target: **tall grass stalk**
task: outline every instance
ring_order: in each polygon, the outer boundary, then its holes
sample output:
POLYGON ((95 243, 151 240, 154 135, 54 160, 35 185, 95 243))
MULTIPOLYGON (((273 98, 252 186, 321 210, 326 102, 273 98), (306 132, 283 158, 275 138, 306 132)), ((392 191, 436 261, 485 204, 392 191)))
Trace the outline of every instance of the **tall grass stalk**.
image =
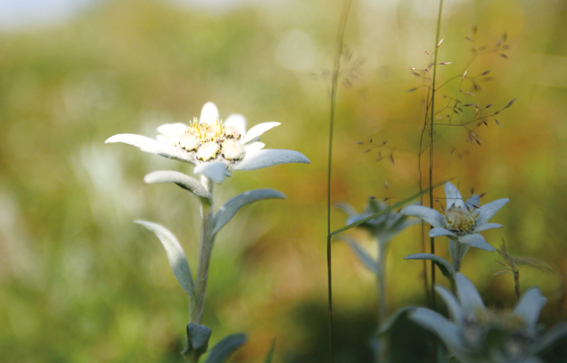
MULTIPOLYGON (((436 81, 437 66, 438 52, 440 44, 440 32, 443 6, 444 0, 440 0, 437 21, 435 46, 433 66, 433 71, 431 92, 430 125, 430 150, 429 157, 430 155, 429 176, 429 204, 430 208, 433 208, 434 199, 433 198, 433 164, 434 160, 433 156, 434 146, 434 127, 435 105, 436 81)), ((435 264, 431 260, 431 273, 430 296, 433 310, 436 310, 435 278, 435 264)), ((433 344, 433 361, 437 362, 438 357, 437 348, 437 339, 434 339, 433 344)), ((431 254, 435 254, 434 238, 430 237, 430 246, 431 254)))
MULTIPOLYGON (((433 164, 434 160, 433 156, 434 146, 434 127, 436 80, 437 64, 440 36, 440 32, 443 6, 444 0, 440 0, 437 23, 436 34, 433 68, 431 95, 430 122, 430 150, 429 181, 429 186, 430 208, 433 208, 434 199, 433 196, 433 164)), ((434 288, 435 288, 435 264, 431 261, 431 284, 430 286, 431 290, 430 294, 434 311, 436 309, 436 300, 434 288)), ((435 254, 434 238, 430 238, 430 245, 431 253, 435 254)))
POLYGON ((331 229, 331 177, 332 159, 333 137, 334 124, 336 103, 336 99, 340 69, 340 62, 343 52, 344 35, 349 11, 351 6, 352 0, 345 0, 341 14, 337 38, 337 46, 336 50, 332 77, 331 98, 329 128, 330 128, 329 135, 328 167, 327 182, 327 243, 326 247, 327 251, 327 268, 328 290, 329 331, 329 344, 330 362, 333 363, 333 316, 332 293, 332 269, 331 240, 332 236, 331 229))
MULTIPOLYGON (((429 132, 430 137, 429 154, 429 207, 433 208, 434 199, 433 196, 433 170, 434 158, 433 154, 434 148, 434 127, 436 83, 438 50, 440 45, 440 34, 443 4, 445 0, 440 0, 437 20, 435 44, 432 68, 433 68, 433 74, 431 78, 431 87, 428 88, 426 99, 426 106, 424 114, 424 122, 420 140, 418 159, 419 185, 420 192, 424 194, 422 174, 422 167, 423 143, 425 134, 427 130, 428 120, 430 125, 429 132)), ((432 310, 436 311, 436 295, 435 291, 436 277, 435 263, 431 261, 430 269, 431 283, 428 283, 426 262, 424 259, 423 264, 423 273, 424 289, 427 301, 432 310)), ((422 221, 421 226, 422 249, 425 254, 426 251, 425 225, 422 221)), ((434 340, 433 345, 433 361, 437 362, 437 344, 434 340)), ((430 238, 430 253, 435 255, 435 251, 434 238, 430 238)), ((425 76, 427 76, 428 68, 425 69, 425 76)), ((421 197, 421 203, 423 206, 423 197, 421 197)))
MULTIPOLYGON (((438 50, 440 45, 440 34, 443 4, 445 0, 440 0, 439 7, 436 30, 435 48, 432 65, 433 73, 431 80, 431 87, 428 88, 426 99, 426 107, 424 115, 424 124, 421 135, 418 158, 419 184, 420 192, 424 193, 421 164, 422 166, 423 144, 424 136, 427 130, 428 120, 430 128, 429 131, 430 136, 429 155, 429 206, 433 209, 433 170, 434 158, 433 154, 434 148, 434 127, 436 83, 438 50)), ((431 284, 428 284, 426 266, 424 261, 423 271, 424 279, 424 288, 426 292, 426 297, 429 302, 432 309, 436 311, 436 295, 434 290, 436 281, 435 268, 435 264, 431 261, 431 284)), ((425 251, 425 225, 422 221, 422 247, 424 253, 425 251)), ((430 253, 435 254, 434 238, 430 238, 430 253)), ((424 70, 427 74, 428 69, 424 70)), ((421 200, 423 205, 423 196, 421 200)))

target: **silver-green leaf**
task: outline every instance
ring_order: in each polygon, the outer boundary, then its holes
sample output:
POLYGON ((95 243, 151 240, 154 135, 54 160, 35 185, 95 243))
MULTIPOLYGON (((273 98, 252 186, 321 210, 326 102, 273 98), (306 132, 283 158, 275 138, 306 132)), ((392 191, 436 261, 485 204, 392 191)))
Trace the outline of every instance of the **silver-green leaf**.
POLYGON ((183 249, 174 235, 166 228, 156 223, 142 220, 136 220, 135 223, 142 225, 155 234, 161 242, 166 252, 172 270, 178 282, 183 289, 190 297, 194 301, 196 300, 196 296, 194 283, 188 263, 183 249))
POLYGON ((275 350, 276 340, 276 338, 275 337, 272 341, 270 348, 268 352, 264 361, 264 363, 272 363, 273 358, 275 350))
POLYGON ((231 199, 222 206, 215 214, 213 218, 213 235, 217 233, 223 227, 228 223, 241 208, 247 205, 260 200, 276 198, 284 199, 286 198, 284 194, 278 191, 270 189, 259 189, 245 192, 231 199))
POLYGON ((563 322, 555 326, 545 333, 535 344, 533 348, 534 353, 537 353, 547 348, 560 339, 567 335, 567 322, 563 322))
POLYGON ((144 177, 144 182, 148 184, 161 183, 174 183, 184 189, 189 191, 201 199, 201 201, 210 206, 212 202, 212 197, 209 191, 207 191, 199 181, 183 173, 175 171, 155 171, 148 174, 144 177))
POLYGON ((410 306, 399 309, 395 312, 386 322, 382 323, 377 333, 377 336, 380 336, 390 331, 390 330, 401 318, 417 308, 416 306, 410 306))
POLYGON ((444 259, 438 256, 432 254, 426 253, 419 253, 406 256, 404 259, 409 260, 415 259, 418 260, 429 260, 435 263, 439 268, 443 274, 445 276, 452 279, 454 277, 455 273, 454 269, 450 263, 444 259))
POLYGON ((341 235, 336 238, 347 243, 351 248, 362 263, 367 269, 376 274, 379 273, 379 269, 377 263, 367 252, 363 250, 360 246, 352 237, 345 235, 341 235))
POLYGON ((221 363, 226 362, 231 355, 246 342, 247 338, 246 334, 240 333, 236 333, 228 336, 224 338, 215 345, 209 353, 204 363, 221 363))
POLYGON ((193 323, 189 323, 186 328, 187 334, 187 338, 186 345, 181 355, 188 356, 194 356, 199 357, 207 351, 208 347, 208 343, 212 332, 210 328, 206 326, 193 323))
POLYGON ((349 204, 345 202, 339 202, 335 204, 335 208, 336 207, 342 210, 347 214, 349 218, 351 218, 357 215, 357 213, 355 209, 349 204))
POLYGON ((448 320, 437 312, 424 308, 417 308, 409 314, 409 318, 423 327, 435 333, 448 347, 452 352, 458 356, 466 349, 463 342, 459 328, 456 324, 448 320))

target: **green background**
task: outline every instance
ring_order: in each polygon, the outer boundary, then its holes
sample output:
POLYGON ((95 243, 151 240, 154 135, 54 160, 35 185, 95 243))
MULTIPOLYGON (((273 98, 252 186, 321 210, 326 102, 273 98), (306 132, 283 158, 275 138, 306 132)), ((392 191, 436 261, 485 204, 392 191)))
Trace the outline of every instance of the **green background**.
MULTIPOLYGON (((193 270, 197 264, 199 220, 197 199, 171 185, 143 185, 145 173, 166 168, 190 172, 190 166, 141 152, 131 146, 103 144, 110 135, 127 132, 153 136, 158 124, 190 121, 208 100, 216 103, 223 119, 232 113, 244 113, 250 125, 273 120, 283 124, 261 137, 269 148, 300 150, 313 164, 295 164, 237 173, 214 190, 218 205, 245 190, 268 187, 282 191, 289 199, 260 202, 243 210, 219 233, 213 254, 203 322, 213 329, 212 344, 231 332, 248 332, 249 342, 231 361, 261 362, 273 337, 277 337, 276 362, 318 362, 327 359, 326 264, 326 175, 330 79, 341 1, 251 1, 220 8, 185 7, 158 0, 119 0, 96 3, 68 21, 54 25, 0 33, 0 360, 7 362, 134 362, 178 361, 188 317, 186 297, 175 280, 156 237, 131 221, 141 218, 164 224, 181 240, 193 270)), ((497 116, 502 128, 492 121, 476 130, 483 146, 469 142, 464 127, 438 127, 435 140, 434 182, 452 178, 467 197, 472 189, 486 195, 481 202, 507 197, 512 201, 492 219, 505 228, 482 233, 494 247, 506 237, 512 254, 540 259, 556 269, 552 274, 529 268, 521 270, 521 287, 538 286, 549 299, 541 319, 550 326, 567 317, 567 238, 566 219, 567 141, 567 8, 563 1, 447 1, 444 12, 439 60, 452 63, 439 68, 439 81, 458 77, 441 90, 437 105, 445 105, 443 95, 498 109, 517 97, 515 104, 497 116), (492 52, 477 58, 469 67, 471 27, 478 25, 475 44, 492 46, 507 32, 507 60, 492 52), (481 82, 482 90, 471 96, 458 92, 460 75, 466 68, 471 76, 491 69, 492 82, 481 82)), ((361 211, 369 195, 395 202, 418 191, 418 150, 423 121, 425 89, 405 92, 422 84, 406 67, 426 68, 431 59, 421 49, 433 51, 437 2, 414 0, 380 2, 354 2, 345 35, 349 57, 344 57, 337 108, 333 162, 332 202, 347 201, 361 211)), ((371 354, 366 342, 376 327, 375 281, 345 244, 333 243, 336 362, 368 362, 371 354)), ((405 255, 421 252, 420 228, 416 225, 392 242, 387 262, 390 312, 407 305, 425 303, 420 262, 402 260, 405 255)), ((489 306, 508 308, 515 302, 511 275, 491 276, 499 270, 498 255, 472 249, 463 262, 463 272, 474 281, 489 306)), ((394 336, 394 350, 407 353, 410 346, 418 357, 427 347, 415 326, 406 322, 394 336)), ((332 228, 343 227, 346 218, 340 211, 332 211, 332 228)), ((437 254, 448 258, 447 239, 437 238, 437 254)), ((468 107, 454 122, 474 118, 474 109, 468 107)), ((368 237, 354 230, 353 235, 362 240, 368 237)))

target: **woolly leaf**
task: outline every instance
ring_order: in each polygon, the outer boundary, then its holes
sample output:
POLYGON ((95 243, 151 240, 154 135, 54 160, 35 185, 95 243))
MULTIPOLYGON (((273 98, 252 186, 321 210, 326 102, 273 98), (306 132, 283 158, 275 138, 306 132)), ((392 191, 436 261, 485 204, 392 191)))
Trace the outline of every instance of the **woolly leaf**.
POLYGON ((247 338, 246 334, 240 333, 236 333, 228 336, 224 338, 215 345, 210 352, 207 357, 204 363, 222 363, 227 361, 232 354, 246 342, 247 338))
POLYGON ((213 218, 213 235, 215 234, 230 221, 239 210, 243 207, 254 202, 267 199, 277 198, 284 199, 286 198, 284 194, 278 191, 270 189, 258 189, 243 193, 233 198, 224 204, 215 214, 213 218))

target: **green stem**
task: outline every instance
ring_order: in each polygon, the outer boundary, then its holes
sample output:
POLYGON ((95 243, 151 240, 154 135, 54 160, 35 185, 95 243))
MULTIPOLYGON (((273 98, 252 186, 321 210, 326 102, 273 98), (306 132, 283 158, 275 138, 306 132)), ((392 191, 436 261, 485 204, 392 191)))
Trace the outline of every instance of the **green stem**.
POLYGON ((456 272, 460 272, 462 264, 462 256, 461 258, 462 252, 462 247, 461 243, 457 242, 455 244, 455 252, 453 258, 453 267, 455 271, 456 272))
POLYGON ((329 344, 330 362, 333 363, 333 321, 332 288, 332 269, 331 264, 332 260, 331 249, 331 240, 332 236, 331 231, 331 174, 332 158, 333 136, 337 89, 340 67, 340 61, 342 56, 343 50, 344 35, 350 7, 352 0, 345 0, 341 15, 337 39, 337 51, 335 55, 333 74, 332 78, 331 101, 330 112, 328 164, 327 185, 327 241, 326 245, 327 253, 327 267, 329 326, 329 344))
POLYGON ((188 354, 183 354, 184 362, 191 363, 198 363, 200 357, 199 357, 195 351, 192 351, 188 354))
MULTIPOLYGON (((452 262, 453 268, 456 273, 460 271, 462 263, 462 259, 468 250, 468 245, 464 245, 456 240, 451 238, 449 240, 449 247, 450 253, 452 257, 452 262)), ((458 296, 457 293, 458 293, 455 278, 454 280, 454 276, 451 280, 451 290, 454 296, 458 296)))
POLYGON ((469 251, 470 246, 462 243, 455 239, 450 238, 449 245, 450 252, 452 257, 452 264, 455 272, 460 272, 462 264, 462 261, 465 255, 469 251))
MULTIPOLYGON (((208 276, 209 264, 214 241, 212 237, 212 202, 210 206, 202 203, 200 207, 201 219, 201 231, 200 248, 198 268, 196 280, 197 290, 196 294, 197 300, 195 304, 190 307, 190 322, 195 323, 200 325, 201 323, 204 306, 208 276)), ((212 182, 207 178, 201 175, 201 183, 212 195, 212 182)))
MULTIPOLYGON (((189 322, 201 325, 203 311, 206 292, 210 259, 215 237, 212 234, 213 203, 208 204, 202 202, 200 207, 201 221, 201 231, 199 260, 196 281, 196 301, 189 301, 189 322)), ((182 353, 185 362, 190 363, 198 363, 200 357, 200 353, 190 348, 189 336, 187 336, 185 347, 182 353)), ((206 190, 212 195, 212 182, 204 176, 201 176, 201 183, 206 190)))
POLYGON ((378 258, 377 265, 378 269, 377 278, 377 286, 379 297, 379 326, 387 321, 387 313, 388 309, 387 307, 386 292, 387 288, 386 275, 385 260, 386 248, 377 240, 378 248, 378 258))
MULTIPOLYGON (((378 267, 377 280, 377 289, 379 296, 378 316, 379 320, 378 325, 379 327, 386 322, 388 318, 387 296, 386 265, 385 267, 386 259, 386 247, 377 239, 378 250, 377 267, 378 267)), ((379 362, 381 363, 386 362, 389 353, 388 338, 384 336, 381 340, 379 355, 379 362)))
MULTIPOLYGON (((429 307, 432 307, 432 302, 431 300, 429 286, 427 272, 427 260, 424 259, 423 262, 422 269, 424 289, 427 303, 429 307)), ((421 220, 421 237, 422 253, 427 253, 426 247, 425 226, 425 222, 421 220)), ((422 198, 421 205, 423 205, 423 196, 422 198)), ((420 189, 421 187, 421 180, 420 182, 420 189)), ((421 170, 420 173, 421 176, 421 170)))

